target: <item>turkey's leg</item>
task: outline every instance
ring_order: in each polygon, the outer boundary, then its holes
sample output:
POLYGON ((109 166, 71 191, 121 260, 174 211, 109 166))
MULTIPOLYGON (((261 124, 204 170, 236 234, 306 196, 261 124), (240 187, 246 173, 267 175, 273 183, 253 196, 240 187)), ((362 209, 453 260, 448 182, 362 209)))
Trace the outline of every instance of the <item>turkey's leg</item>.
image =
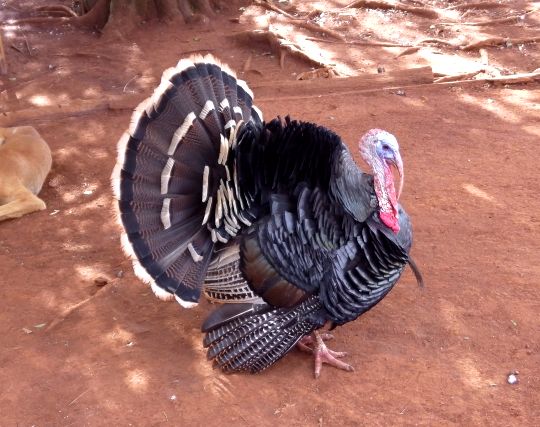
POLYGON ((314 373, 315 378, 319 378, 322 368, 323 363, 325 363, 340 369, 350 372, 354 371, 354 368, 350 365, 337 359, 347 355, 347 352, 338 352, 328 349, 324 341, 332 338, 332 335, 315 331, 312 336, 304 337, 298 344, 299 349, 310 352, 314 355, 315 365, 314 373), (308 344, 314 344, 313 348, 309 347, 308 344))

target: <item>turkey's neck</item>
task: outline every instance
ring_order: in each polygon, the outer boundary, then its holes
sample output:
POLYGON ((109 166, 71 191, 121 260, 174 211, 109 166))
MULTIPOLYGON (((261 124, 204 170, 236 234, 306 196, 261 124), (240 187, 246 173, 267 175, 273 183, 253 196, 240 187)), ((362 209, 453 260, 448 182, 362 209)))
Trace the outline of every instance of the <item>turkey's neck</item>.
POLYGON ((356 221, 363 222, 372 214, 377 205, 376 198, 374 192, 373 179, 371 175, 362 172, 352 158, 348 150, 343 150, 334 158, 333 173, 333 178, 330 183, 332 196, 356 221))

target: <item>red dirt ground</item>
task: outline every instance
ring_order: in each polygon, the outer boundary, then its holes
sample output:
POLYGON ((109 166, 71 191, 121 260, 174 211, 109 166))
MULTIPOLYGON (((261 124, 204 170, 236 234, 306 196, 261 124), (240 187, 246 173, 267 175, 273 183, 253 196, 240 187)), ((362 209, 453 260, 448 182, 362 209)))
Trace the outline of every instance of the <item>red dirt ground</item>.
MULTIPOLYGON (((268 45, 236 43, 225 36, 254 27, 258 12, 249 8, 239 24, 220 16, 205 27, 146 24, 127 37, 111 31, 102 36, 65 30, 2 28, 9 70, 0 87, 0 126, 33 124, 51 146, 54 165, 41 194, 48 210, 0 223, 0 422, 1 426, 158 425, 250 426, 273 425, 308 426, 465 425, 540 426, 540 288, 540 202, 538 197, 539 83, 495 87, 484 83, 441 85, 405 85, 403 89, 363 90, 355 85, 332 92, 333 79, 302 82, 303 92, 282 83, 311 68, 307 62, 287 56, 283 69, 268 45), (346 360, 357 368, 353 374, 326 368, 319 380, 312 379, 312 360, 296 350, 261 375, 223 375, 206 361, 199 327, 210 306, 205 303, 190 311, 158 300, 134 276, 119 247, 119 230, 114 222, 109 178, 116 156, 116 142, 128 124, 132 108, 152 91, 163 71, 182 56, 198 50, 210 51, 239 71, 252 54, 251 71, 240 73, 254 89, 256 102, 267 118, 286 114, 328 126, 339 133, 353 148, 363 131, 378 126, 396 134, 401 144, 406 168, 406 183, 402 202, 410 214, 415 228, 414 257, 424 273, 427 287, 421 292, 409 270, 387 299, 360 319, 337 330, 334 348, 351 352, 346 360), (507 384, 507 375, 518 370, 519 384, 507 384), (100 288, 94 281, 102 276, 108 283, 100 288), (282 89, 263 91, 270 84, 282 89)), ((423 65, 441 68, 429 59, 446 58, 453 65, 478 61, 479 54, 433 48, 395 59, 400 49, 321 43, 318 47, 350 75, 376 74, 378 64, 388 71, 423 65)), ((371 17, 388 22, 387 34, 413 29, 425 37, 432 31, 429 20, 402 13, 357 10, 345 20, 326 19, 324 23, 352 40, 360 23, 371 17)), ((533 71, 540 62, 536 44, 487 48, 491 64, 507 73, 533 71)), ((539 15, 534 13, 518 24, 464 28, 469 34, 520 37, 539 27, 539 15)), ((1 1, 6 17, 42 1, 1 1)), ((501 17, 509 11, 496 9, 471 12, 464 20, 501 17)), ((326 0, 312 5, 334 9, 348 2, 326 0)))

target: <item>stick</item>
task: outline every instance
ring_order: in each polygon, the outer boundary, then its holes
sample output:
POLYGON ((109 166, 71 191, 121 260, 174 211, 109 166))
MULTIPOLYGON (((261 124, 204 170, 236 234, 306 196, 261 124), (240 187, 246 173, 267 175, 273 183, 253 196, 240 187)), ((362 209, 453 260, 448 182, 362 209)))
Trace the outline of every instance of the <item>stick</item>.
POLYGON ((0 35, 0 75, 6 75, 8 72, 7 63, 4 50, 2 38, 1 33, 0 35))
MULTIPOLYGON (((505 84, 512 84, 527 83, 536 81, 540 81, 540 71, 536 71, 531 73, 526 73, 504 76, 491 77, 487 77, 478 79, 468 80, 462 80, 461 82, 465 83, 478 82, 485 82, 505 84)), ((450 83, 455 83, 455 81, 441 81, 438 79, 439 81, 433 84, 450 83)))
POLYGON ((515 45, 516 44, 521 44, 535 42, 540 41, 540 36, 534 36, 536 37, 520 38, 511 38, 497 37, 489 38, 477 41, 464 46, 459 47, 462 50, 467 51, 482 48, 480 47, 494 46, 506 44, 510 43, 515 45))
POLYGON ((398 10, 425 17, 430 18, 439 18, 439 13, 434 10, 429 8, 409 6, 398 2, 379 0, 357 0, 344 7, 347 8, 364 8, 375 9, 394 10, 398 10))
POLYGON ((69 403, 67 406, 70 406, 78 400, 85 394, 90 390, 88 389, 84 391, 69 403))
POLYGON ((452 82, 457 81, 469 79, 471 79, 482 72, 484 72, 485 71, 481 69, 476 71, 454 75, 449 75, 440 77, 434 80, 434 83, 452 82))
POLYGON ((326 43, 335 43, 351 45, 371 46, 388 47, 412 47, 409 45, 405 45, 388 42, 366 41, 336 41, 317 38, 311 37, 306 37, 306 40, 321 42, 326 43))

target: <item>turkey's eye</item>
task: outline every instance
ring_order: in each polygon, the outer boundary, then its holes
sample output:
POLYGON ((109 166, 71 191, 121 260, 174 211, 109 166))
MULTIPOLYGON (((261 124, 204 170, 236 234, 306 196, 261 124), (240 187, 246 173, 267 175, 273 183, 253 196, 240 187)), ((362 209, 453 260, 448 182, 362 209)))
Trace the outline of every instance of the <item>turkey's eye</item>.
POLYGON ((387 144, 383 144, 382 146, 383 150, 387 151, 390 150, 390 146, 387 144))

